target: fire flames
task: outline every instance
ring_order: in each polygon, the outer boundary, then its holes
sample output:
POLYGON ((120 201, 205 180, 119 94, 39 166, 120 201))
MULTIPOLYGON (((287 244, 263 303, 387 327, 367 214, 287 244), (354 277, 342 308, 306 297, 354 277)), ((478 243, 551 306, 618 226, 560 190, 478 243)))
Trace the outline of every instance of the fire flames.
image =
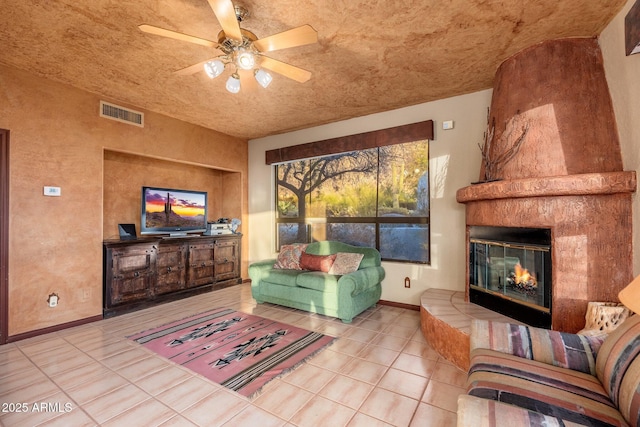
POLYGON ((525 268, 523 268, 519 263, 514 266, 515 272, 515 283, 518 285, 524 285, 530 287, 537 288, 537 281, 535 277, 529 273, 529 271, 525 268))

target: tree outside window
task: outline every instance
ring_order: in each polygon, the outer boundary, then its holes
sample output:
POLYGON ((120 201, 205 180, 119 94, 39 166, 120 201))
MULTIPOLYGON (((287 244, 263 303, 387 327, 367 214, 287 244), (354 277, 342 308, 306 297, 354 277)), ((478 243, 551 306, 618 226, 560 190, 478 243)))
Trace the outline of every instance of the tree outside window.
POLYGON ((308 242, 322 240, 337 240, 354 245, 376 247, 381 253, 383 259, 424 263, 429 263, 429 210, 428 143, 426 140, 285 163, 276 166, 277 196, 277 214, 278 246, 295 242, 308 242))

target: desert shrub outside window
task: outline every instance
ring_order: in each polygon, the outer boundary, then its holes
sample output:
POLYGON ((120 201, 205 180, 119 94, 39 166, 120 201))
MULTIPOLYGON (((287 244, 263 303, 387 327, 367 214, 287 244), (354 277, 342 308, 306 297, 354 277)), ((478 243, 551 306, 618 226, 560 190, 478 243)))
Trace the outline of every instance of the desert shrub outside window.
POLYGON ((325 240, 336 240, 353 245, 374 247, 379 250, 383 260, 420 263, 430 263, 428 140, 424 140, 277 164, 275 171, 276 175, 277 231, 277 246, 298 242, 309 242, 325 240))

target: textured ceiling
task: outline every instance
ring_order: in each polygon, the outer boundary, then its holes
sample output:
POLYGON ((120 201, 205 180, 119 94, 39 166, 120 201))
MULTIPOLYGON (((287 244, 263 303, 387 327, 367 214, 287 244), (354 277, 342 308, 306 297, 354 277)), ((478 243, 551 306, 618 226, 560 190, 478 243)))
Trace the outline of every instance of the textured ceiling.
POLYGON ((308 23, 318 31, 319 44, 271 52, 269 56, 313 72, 309 82, 299 83, 276 74, 269 88, 253 87, 232 95, 223 87, 229 71, 212 81, 202 72, 189 76, 177 76, 171 72, 218 55, 210 48, 143 33, 136 27, 144 23, 216 41, 221 28, 206 0, 1 0, 0 5, 0 63, 21 69, 101 95, 107 100, 153 111, 242 138, 255 138, 318 125, 490 88, 496 68, 505 58, 530 45, 552 38, 582 36, 597 36, 625 4, 627 0, 428 0, 422 1, 392 0, 237 0, 252 13, 241 25, 261 38, 308 23))

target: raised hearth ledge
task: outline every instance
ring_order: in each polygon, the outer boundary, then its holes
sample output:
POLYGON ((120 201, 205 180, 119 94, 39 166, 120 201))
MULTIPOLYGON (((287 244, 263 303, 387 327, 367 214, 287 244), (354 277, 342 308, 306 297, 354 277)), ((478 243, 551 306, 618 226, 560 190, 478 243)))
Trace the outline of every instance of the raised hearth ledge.
POLYGON ((428 343, 443 357, 461 369, 467 371, 470 363, 469 355, 470 351, 470 334, 471 324, 474 319, 479 319, 520 324, 523 323, 475 304, 465 301, 465 292, 431 288, 422 293, 420 306, 421 318, 421 330, 428 343))
POLYGON ((570 196, 627 193, 635 192, 637 183, 635 171, 621 171, 617 172, 590 173, 559 176, 515 179, 482 183, 465 187, 458 190, 455 197, 459 203, 463 203, 484 200, 555 196, 570 196))

